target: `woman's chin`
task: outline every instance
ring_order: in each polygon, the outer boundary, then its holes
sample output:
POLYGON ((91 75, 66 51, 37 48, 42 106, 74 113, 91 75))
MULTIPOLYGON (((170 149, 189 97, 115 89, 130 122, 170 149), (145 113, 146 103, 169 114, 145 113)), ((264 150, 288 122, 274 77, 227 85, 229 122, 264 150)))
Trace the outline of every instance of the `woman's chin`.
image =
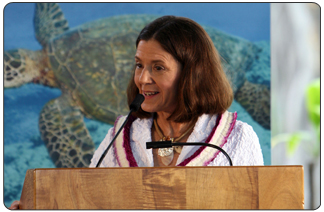
POLYGON ((141 109, 146 112, 151 113, 157 112, 152 108, 144 107, 142 107, 141 105, 141 109))

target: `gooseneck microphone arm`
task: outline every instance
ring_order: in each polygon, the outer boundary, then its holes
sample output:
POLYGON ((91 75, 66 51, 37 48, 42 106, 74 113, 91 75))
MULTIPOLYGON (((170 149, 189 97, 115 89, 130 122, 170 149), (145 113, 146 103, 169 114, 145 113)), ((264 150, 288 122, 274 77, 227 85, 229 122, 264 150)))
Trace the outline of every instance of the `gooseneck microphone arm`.
POLYGON ((99 167, 104 158, 108 152, 108 151, 111 147, 114 142, 124 127, 128 120, 132 112, 135 112, 139 110, 140 106, 144 100, 144 96, 140 94, 137 94, 137 95, 133 101, 130 106, 130 111, 127 116, 121 127, 119 129, 106 149, 102 155, 101 156, 96 166, 96 168, 99 167))
POLYGON ((232 161, 228 154, 221 148, 215 145, 207 143, 196 143, 192 142, 182 143, 173 143, 170 141, 164 141, 160 142, 161 141, 157 142, 146 142, 146 149, 149 149, 154 148, 152 149, 159 148, 169 148, 173 146, 206 146, 215 148, 222 152, 225 155, 229 162, 230 166, 233 166, 232 161))

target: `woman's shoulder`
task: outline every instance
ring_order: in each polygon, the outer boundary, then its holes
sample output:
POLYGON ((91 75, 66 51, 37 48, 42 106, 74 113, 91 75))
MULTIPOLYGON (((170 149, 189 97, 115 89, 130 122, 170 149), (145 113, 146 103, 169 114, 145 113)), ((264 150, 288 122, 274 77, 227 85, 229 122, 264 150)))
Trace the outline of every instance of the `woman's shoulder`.
POLYGON ((259 139, 252 126, 247 123, 240 120, 236 120, 234 126, 230 135, 234 140, 240 141, 240 144, 243 145, 259 144, 259 139))
MULTIPOLYGON (((153 118, 139 118, 132 116, 130 116, 128 121, 131 121, 131 125, 132 127, 135 126, 146 127, 150 127, 153 121, 153 118)), ((119 123, 120 125, 126 120, 127 116, 125 115, 121 115, 117 117, 113 126, 114 127, 118 126, 119 123)))
POLYGON ((256 136, 254 129, 253 131, 253 127, 247 123, 240 120, 236 120, 234 125, 233 129, 235 133, 242 133, 250 135, 254 135, 255 134, 256 136))
POLYGON ((236 120, 235 124, 231 133, 229 137, 230 143, 232 144, 233 150, 235 153, 236 162, 239 163, 236 165, 263 165, 263 159, 262 150, 260 144, 259 139, 252 126, 247 123, 244 122, 239 120, 236 120))

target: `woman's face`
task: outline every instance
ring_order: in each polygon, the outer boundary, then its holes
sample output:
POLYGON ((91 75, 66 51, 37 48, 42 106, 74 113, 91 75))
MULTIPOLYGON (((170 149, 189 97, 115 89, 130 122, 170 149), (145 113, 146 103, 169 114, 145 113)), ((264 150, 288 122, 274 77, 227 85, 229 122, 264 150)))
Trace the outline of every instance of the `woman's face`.
POLYGON ((177 97, 177 85, 180 77, 181 65, 172 55, 165 51, 157 41, 152 39, 148 41, 141 40, 138 45, 135 57, 136 66, 134 78, 135 83, 139 90, 140 94, 144 95, 145 99, 141 106, 142 109, 147 112, 163 112, 172 113, 176 107, 177 97))

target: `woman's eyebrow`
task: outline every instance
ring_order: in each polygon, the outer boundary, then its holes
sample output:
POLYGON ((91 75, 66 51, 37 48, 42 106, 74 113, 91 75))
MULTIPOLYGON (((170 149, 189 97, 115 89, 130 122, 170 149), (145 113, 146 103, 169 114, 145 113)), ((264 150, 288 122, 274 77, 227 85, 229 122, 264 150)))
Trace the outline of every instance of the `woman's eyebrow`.
POLYGON ((165 63, 164 60, 154 60, 151 62, 156 63, 165 63))
MULTIPOLYGON (((156 63, 160 62, 161 63, 165 63, 165 61, 164 60, 156 59, 158 60, 154 60, 150 62, 156 63)), ((142 60, 137 56, 133 57, 137 60, 141 60, 140 61, 142 60)))

